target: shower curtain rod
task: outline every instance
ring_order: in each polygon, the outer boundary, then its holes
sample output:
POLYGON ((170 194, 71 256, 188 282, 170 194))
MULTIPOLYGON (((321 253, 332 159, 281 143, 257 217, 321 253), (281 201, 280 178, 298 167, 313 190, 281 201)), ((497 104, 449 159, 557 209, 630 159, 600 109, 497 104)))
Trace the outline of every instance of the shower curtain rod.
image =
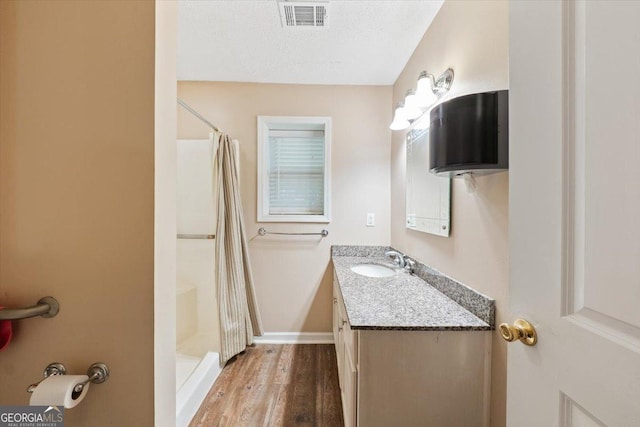
POLYGON ((177 103, 184 108, 193 115, 199 119, 206 124, 215 131, 218 132, 222 132, 221 130, 211 123, 205 118, 195 110, 179 98, 177 98, 177 103))

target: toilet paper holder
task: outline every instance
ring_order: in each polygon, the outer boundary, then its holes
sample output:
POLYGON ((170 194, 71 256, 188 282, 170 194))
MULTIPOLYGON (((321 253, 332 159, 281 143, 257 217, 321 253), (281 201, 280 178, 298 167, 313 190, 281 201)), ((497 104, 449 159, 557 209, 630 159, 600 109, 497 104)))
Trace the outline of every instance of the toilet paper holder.
MULTIPOLYGON (((96 384, 104 383, 109 378, 109 369, 107 365, 100 362, 92 364, 88 369, 87 372, 88 379, 76 385, 73 392, 80 393, 89 382, 96 384)), ((27 392, 33 393, 36 387, 43 381, 50 376, 55 375, 66 375, 66 367, 61 363, 55 362, 48 365, 45 369, 43 373, 44 378, 36 383, 32 384, 27 387, 27 392)))

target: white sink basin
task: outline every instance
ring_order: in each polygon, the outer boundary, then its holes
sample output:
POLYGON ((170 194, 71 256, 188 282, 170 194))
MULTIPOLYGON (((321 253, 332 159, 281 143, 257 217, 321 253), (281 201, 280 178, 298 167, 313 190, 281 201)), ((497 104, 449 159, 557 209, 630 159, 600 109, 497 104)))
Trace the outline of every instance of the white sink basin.
POLYGON ((396 274, 394 270, 390 268, 381 265, 373 264, 362 264, 351 267, 351 270, 357 274, 368 277, 375 277, 377 278, 394 276, 396 274))

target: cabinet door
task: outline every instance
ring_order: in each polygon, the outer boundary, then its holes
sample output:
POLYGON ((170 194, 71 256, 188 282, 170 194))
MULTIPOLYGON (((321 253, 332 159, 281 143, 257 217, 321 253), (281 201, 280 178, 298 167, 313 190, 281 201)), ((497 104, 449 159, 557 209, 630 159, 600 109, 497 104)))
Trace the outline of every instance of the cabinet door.
POLYGON ((339 300, 341 296, 337 287, 338 285, 334 277, 333 300, 333 327, 334 341, 336 352, 336 357, 339 381, 339 384, 342 390, 343 384, 343 353, 344 343, 342 329, 342 316, 341 316, 339 300))
POLYGON ((333 295, 333 329, 334 343, 336 347, 336 351, 338 351, 338 343, 339 327, 340 319, 338 307, 338 297, 335 286, 334 284, 333 295))
POLYGON ((356 405, 357 399, 357 371, 355 366, 353 357, 350 352, 350 347, 345 346, 344 350, 343 367, 343 378, 342 397, 344 420, 345 427, 356 427, 357 423, 356 417, 357 411, 356 405))

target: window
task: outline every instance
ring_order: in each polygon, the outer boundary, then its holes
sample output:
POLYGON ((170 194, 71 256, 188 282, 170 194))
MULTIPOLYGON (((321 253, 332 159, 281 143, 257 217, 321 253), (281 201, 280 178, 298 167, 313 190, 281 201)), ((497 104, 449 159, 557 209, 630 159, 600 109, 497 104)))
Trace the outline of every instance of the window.
POLYGON ((311 222, 328 223, 330 219, 330 151, 331 119, 327 117, 280 117, 258 116, 258 210, 257 214, 259 222, 311 222))

